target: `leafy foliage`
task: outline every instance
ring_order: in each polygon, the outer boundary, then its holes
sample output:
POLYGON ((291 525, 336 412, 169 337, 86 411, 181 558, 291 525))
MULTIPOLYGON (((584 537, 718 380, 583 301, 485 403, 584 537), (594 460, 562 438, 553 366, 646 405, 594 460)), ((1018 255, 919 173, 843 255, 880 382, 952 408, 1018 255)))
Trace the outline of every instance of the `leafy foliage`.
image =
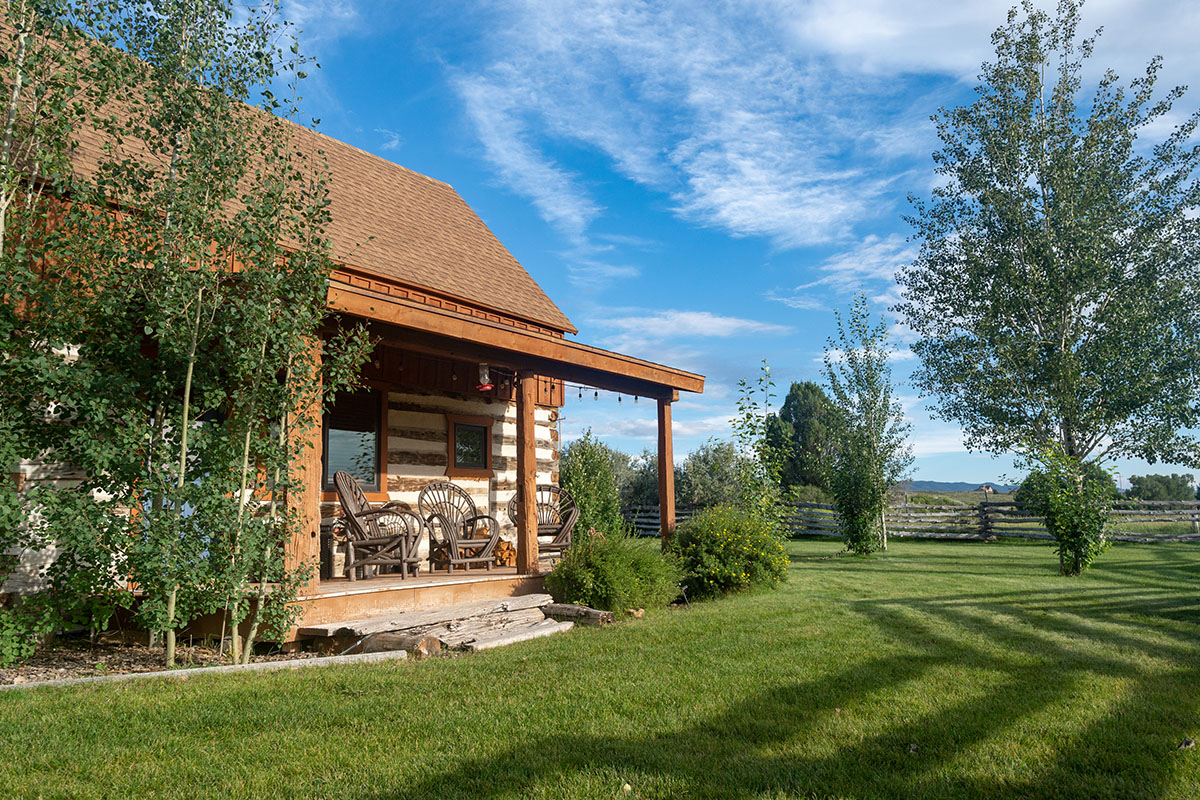
POLYGON ((1040 458, 1049 488, 1042 501, 1046 527, 1054 538, 1062 574, 1072 576, 1080 575, 1110 544, 1105 536, 1114 495, 1102 481, 1086 480, 1083 463, 1054 447, 1043 452, 1040 458))
POLYGON ((625 532, 626 525, 622 517, 620 494, 613 466, 612 450, 593 436, 589 428, 582 436, 563 448, 560 459, 560 483, 573 497, 579 512, 577 530, 593 529, 605 535, 616 535, 625 532))
POLYGON ((676 494, 680 503, 696 506, 711 506, 736 502, 738 479, 746 468, 740 462, 742 457, 732 442, 710 439, 687 455, 676 479, 676 494))
POLYGON ((922 361, 916 380, 925 393, 938 398, 938 414, 963 426, 968 447, 994 452, 1012 450, 1037 458, 1052 445, 1079 461, 1124 456, 1200 465, 1200 443, 1191 432, 1200 422, 1200 282, 1199 148, 1194 146, 1200 111, 1178 117, 1171 106, 1184 95, 1182 87, 1154 96, 1161 59, 1151 59, 1144 74, 1123 87, 1111 69, 1102 74, 1089 105, 1079 94, 1094 40, 1077 37, 1080 1, 1060 0, 1055 18, 1025 2, 993 35, 996 59, 983 65, 975 103, 935 115, 942 147, 934 156, 939 183, 928 203, 914 199, 913 225, 922 250, 912 265, 899 273, 906 300, 898 307, 920 339, 913 348, 922 361), (1151 150, 1138 137, 1152 132, 1157 140, 1151 150))
POLYGON ((297 470, 303 433, 319 423, 315 356, 324 350, 327 391, 336 391, 365 355, 368 343, 362 333, 346 329, 322 346, 315 337, 325 320, 325 288, 329 267, 323 229, 329 217, 324 164, 295 147, 285 119, 297 109, 271 92, 278 73, 297 70, 304 60, 278 50, 280 28, 270 8, 237 9, 225 0, 47 4, 33 14, 25 3, 6 6, 17 40, 4 57, 50 73, 39 86, 18 85, 9 70, 3 95, 41 148, 32 162, 4 154, 2 186, 29 186, 42 177, 39 159, 62 168, 24 203, 6 206, 0 289, 0 424, 12 429, 17 459, 41 460, 49 473, 74 482, 38 481, 16 503, 34 521, 21 534, 33 546, 52 541, 62 549, 48 576, 60 621, 98 627, 131 598, 124 586, 135 583, 144 595, 135 612, 139 622, 166 635, 166 662, 173 661, 174 630, 203 613, 224 612, 233 624, 250 619, 245 661, 272 605, 285 610, 309 565, 289 564, 282 555, 301 519, 282 500, 290 488, 312 479, 297 470), (85 127, 121 147, 106 147, 93 171, 75 176, 66 166, 70 132, 85 127), (45 37, 39 62, 21 55, 20 30, 45 37), (46 108, 46 90, 71 99, 46 108))
POLYGON ((57 615, 44 597, 35 597, 23 601, 11 608, 0 608, 0 668, 28 659, 34 652, 43 639, 57 628, 57 615))
POLYGON ((672 554, 665 554, 652 542, 642 541, 624 534, 608 535, 592 532, 591 535, 578 536, 572 546, 545 579, 546 589, 557 602, 580 604, 594 608, 622 613, 633 609, 665 606, 677 597, 682 576, 678 562, 672 554))
POLYGON ((686 574, 684 582, 689 598, 703 598, 746 589, 757 584, 774 585, 785 579, 789 562, 780 539, 743 510, 731 505, 720 505, 706 509, 678 528, 670 546, 677 555, 686 574))
MULTIPOLYGON (((1051 492, 1062 487, 1051 474, 1044 470, 1034 470, 1028 474, 1013 496, 1013 500, 1021 509, 1040 516, 1044 514, 1051 492)), ((1117 487, 1110 472, 1095 462, 1081 462, 1079 468, 1083 482, 1094 486, 1113 501, 1117 496, 1117 487)))
POLYGON ((899 481, 912 461, 912 452, 906 441, 910 425, 904 421, 902 410, 892 393, 887 325, 883 319, 873 326, 865 296, 858 296, 847 317, 837 314, 838 337, 828 340, 824 357, 824 370, 833 402, 838 412, 837 445, 830 462, 827 484, 841 518, 842 529, 847 548, 854 553, 866 554, 886 545, 882 524, 890 487, 899 481))
POLYGON ((1137 499, 1166 501, 1173 500, 1189 500, 1195 498, 1200 488, 1193 489, 1194 476, 1190 474, 1173 474, 1169 475, 1151 474, 1143 476, 1130 476, 1130 485, 1129 496, 1137 499))
POLYGON ((731 422, 735 446, 739 456, 735 462, 736 472, 737 506, 759 526, 774 536, 781 537, 786 535, 782 514, 782 489, 783 451, 771 442, 767 434, 774 383, 771 377, 769 364, 763 360, 758 378, 752 382, 747 379, 740 380, 736 415, 731 422))

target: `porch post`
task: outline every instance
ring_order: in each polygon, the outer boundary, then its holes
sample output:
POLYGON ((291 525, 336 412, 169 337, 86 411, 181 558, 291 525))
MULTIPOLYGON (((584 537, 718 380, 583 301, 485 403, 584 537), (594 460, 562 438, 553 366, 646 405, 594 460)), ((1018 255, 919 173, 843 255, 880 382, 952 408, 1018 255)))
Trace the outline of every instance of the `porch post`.
POLYGON ((314 568, 306 587, 315 588, 319 581, 322 435, 321 427, 322 361, 320 340, 315 338, 310 344, 308 358, 296 368, 307 372, 302 379, 308 384, 297 408, 291 418, 289 428, 290 443, 295 455, 294 468, 299 485, 288 492, 287 505, 298 512, 300 520, 298 527, 293 531, 291 542, 285 553, 285 563, 291 570, 308 563, 314 568))
POLYGON ((536 445, 535 404, 537 388, 537 376, 526 369, 518 372, 519 389, 517 395, 517 468, 518 522, 517 565, 519 574, 529 574, 537 571, 539 558, 537 534, 536 485, 536 445))
POLYGON ((673 450, 671 414, 671 399, 659 398, 658 403, 658 471, 659 499, 661 532, 663 548, 667 546, 675 527, 675 514, 673 450))

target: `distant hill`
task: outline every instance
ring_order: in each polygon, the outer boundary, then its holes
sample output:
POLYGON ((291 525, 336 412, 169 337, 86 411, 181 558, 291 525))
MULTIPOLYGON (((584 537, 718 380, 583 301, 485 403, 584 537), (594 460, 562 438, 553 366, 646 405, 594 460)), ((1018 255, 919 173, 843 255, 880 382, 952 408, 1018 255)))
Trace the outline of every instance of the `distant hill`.
POLYGON ((965 482, 948 482, 921 480, 910 481, 908 489, 912 491, 929 492, 966 492, 973 491, 986 484, 991 486, 998 492, 1009 492, 1016 488, 1015 486, 990 482, 969 483, 965 482))

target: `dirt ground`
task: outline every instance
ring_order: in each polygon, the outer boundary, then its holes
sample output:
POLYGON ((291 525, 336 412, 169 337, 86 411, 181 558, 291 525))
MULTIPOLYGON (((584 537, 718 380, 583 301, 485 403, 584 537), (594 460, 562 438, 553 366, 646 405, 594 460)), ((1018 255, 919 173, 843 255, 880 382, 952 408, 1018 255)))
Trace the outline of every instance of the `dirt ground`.
MULTIPOLYGON (((27 662, 0 669, 0 684, 16 684, 127 673, 158 671, 164 669, 162 648, 152 649, 144 644, 130 644, 117 641, 103 641, 93 644, 85 638, 79 639, 59 639, 51 645, 41 649, 27 662)), ((217 653, 215 647, 189 643, 185 638, 177 647, 176 657, 177 667, 181 669, 229 664, 229 655, 217 653)), ((269 661, 318 657, 318 653, 302 651, 288 654, 277 652, 255 656, 254 661, 269 661)))

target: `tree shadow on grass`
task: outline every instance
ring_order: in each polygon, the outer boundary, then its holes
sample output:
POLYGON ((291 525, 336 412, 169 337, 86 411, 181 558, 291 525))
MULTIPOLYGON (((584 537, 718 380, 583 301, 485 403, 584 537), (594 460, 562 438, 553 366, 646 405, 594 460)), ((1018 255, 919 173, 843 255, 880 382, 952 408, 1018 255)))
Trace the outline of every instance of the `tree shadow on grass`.
POLYGON ((777 795, 963 797, 1162 797, 1170 790, 1177 765, 1173 745, 1197 724, 1200 670, 1190 669, 1164 680, 1121 654, 1122 649, 1193 664, 1196 650, 1140 640, 1135 629, 1106 631, 1104 652, 1080 652, 1070 638, 1096 635, 1086 620, 1062 615, 1043 617, 1008 599, 997 616, 992 595, 958 596, 856 601, 849 606, 907 650, 903 655, 865 657, 838 673, 780 684, 753 693, 721 712, 669 732, 628 736, 550 734, 452 764, 425 765, 429 771, 411 785, 381 786, 377 797, 557 796, 601 784, 618 797, 620 782, 629 781, 637 796, 744 798, 777 795), (1039 742, 1030 754, 1009 751, 1036 736, 1047 719, 1079 705, 1088 710, 1079 726, 1061 740, 1039 742), (970 670, 985 683, 942 697, 937 678, 948 670, 970 670), (1089 681, 1097 676, 1125 679, 1128 689, 1110 698, 1088 698, 1089 681), (877 730, 849 724, 845 713, 880 720, 877 730), (913 697, 913 681, 925 692, 910 710, 896 704, 913 697), (1014 773, 1008 765, 1014 758, 1022 761, 1025 772, 1014 773), (1029 628, 1024 637, 1014 624, 1029 628))

